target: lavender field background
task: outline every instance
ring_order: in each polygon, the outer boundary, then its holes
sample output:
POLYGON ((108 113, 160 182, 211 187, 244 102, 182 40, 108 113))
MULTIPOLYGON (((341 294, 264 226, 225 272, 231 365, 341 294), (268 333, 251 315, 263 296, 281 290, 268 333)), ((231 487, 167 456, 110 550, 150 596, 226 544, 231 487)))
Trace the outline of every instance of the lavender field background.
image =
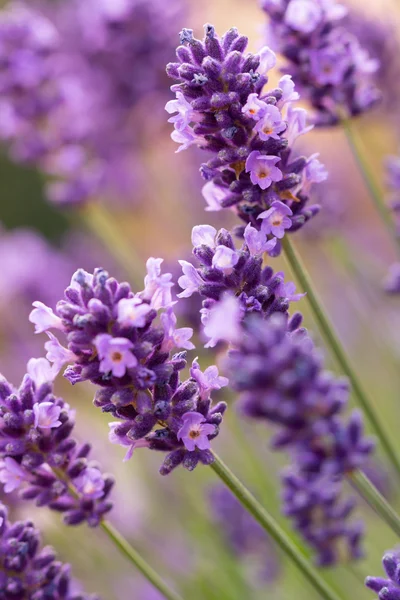
MULTIPOLYGON (((0 373, 17 388, 27 370, 28 359, 45 356, 46 334, 36 334, 29 316, 36 300, 54 309, 77 268, 91 272, 100 266, 119 281, 129 281, 134 293, 142 291, 148 257, 164 257, 163 273, 172 273, 174 298, 181 290, 176 282, 183 272, 177 260, 192 261, 191 228, 203 224, 230 230, 240 223, 234 210, 206 211, 199 166, 208 157, 196 147, 177 153, 165 104, 174 98, 164 66, 174 61, 181 28, 188 27, 202 40, 204 23, 212 23, 220 36, 233 26, 249 38, 248 51, 257 53, 265 43, 267 16, 256 0, 174 1, 147 0, 144 9, 140 0, 58 0, 20 4, 12 0, 1 5, 0 22, 0 373), (46 42, 51 38, 42 22, 35 23, 23 8, 53 24, 64 44, 54 66, 45 51, 31 54, 32 42, 8 25, 11 11, 46 42), (116 11, 124 4, 132 6, 129 28, 114 28, 105 44, 102 31, 102 5, 116 11), (36 98, 46 77, 45 96, 55 94, 43 114, 33 116, 36 98), (71 104, 66 111, 58 106, 57 76, 71 104), (54 109, 57 117, 47 122, 46 115, 54 109)), ((108 442, 110 415, 94 406, 95 385, 88 380, 73 386, 60 372, 55 381, 55 391, 76 413, 75 438, 93 445, 92 453, 104 472, 116 479, 111 495, 113 506, 107 517, 174 590, 189 600, 216 600, 321 598, 296 567, 224 487, 210 467, 199 464, 193 472, 179 467, 164 478, 158 473, 164 455, 138 446, 130 460, 123 462, 126 448, 108 442)), ((321 204, 320 213, 291 235, 330 318, 379 417, 391 446, 400 458, 400 271, 396 276, 397 248, 378 215, 341 123, 317 128, 297 140, 296 153, 308 156, 318 153, 330 176, 310 190, 311 202, 321 204)), ((388 208, 400 195, 400 165, 396 181, 388 162, 400 149, 400 4, 395 0, 379 0, 376 6, 357 1, 342 0, 349 12, 343 23, 380 64, 371 76, 382 99, 362 114, 352 117, 352 128, 370 171, 388 208)), ((0 482, 0 501, 8 507, 10 520, 30 519, 41 532, 44 543, 54 547, 61 561, 71 564, 73 575, 83 590, 105 600, 160 600, 164 597, 111 544, 98 527, 64 525, 61 513, 20 498, 18 489, 6 494, 0 482)), ((214 402, 224 401, 229 405, 213 448, 281 525, 299 550, 312 564, 315 552, 282 512, 281 471, 288 463, 290 452, 271 450, 274 427, 246 417, 238 407, 238 392, 230 384, 212 393, 214 402)), ((363 585, 366 576, 383 576, 381 561, 385 552, 399 545, 398 537, 362 499, 358 500, 354 519, 364 523, 363 554, 356 560, 343 540, 337 542, 335 564, 316 568, 340 599, 371 599, 374 593, 363 585)), ((226 376, 226 343, 207 348, 199 313, 202 297, 181 298, 174 308, 180 327, 193 327, 195 349, 189 351, 184 378, 197 355, 202 369, 217 364, 220 376, 226 376)), ((398 478, 378 438, 375 450, 362 465, 365 473, 395 511, 400 510, 398 478)), ((291 309, 304 313, 304 324, 329 369, 339 376, 343 375, 321 333, 305 295, 291 309)), ((283 254, 263 259, 290 282, 296 279, 283 254)), ((269 74, 268 89, 277 88, 285 60, 278 52, 278 65, 269 74)), ((400 597, 399 589, 379 597, 394 600, 400 597)), ((359 405, 351 394, 347 413, 359 405)), ((355 495, 348 480, 343 483, 346 494, 355 495)), ((375 428, 366 420, 366 433, 375 436, 375 428)), ((0 599, 14 598, 0 588, 0 599)), ((298 105, 311 109, 306 97, 298 105)), ((399 214, 388 209, 394 224, 399 214)), ((5 425, 0 416, 0 439, 5 425)), ((1 459, 7 453, 0 444, 1 459)))

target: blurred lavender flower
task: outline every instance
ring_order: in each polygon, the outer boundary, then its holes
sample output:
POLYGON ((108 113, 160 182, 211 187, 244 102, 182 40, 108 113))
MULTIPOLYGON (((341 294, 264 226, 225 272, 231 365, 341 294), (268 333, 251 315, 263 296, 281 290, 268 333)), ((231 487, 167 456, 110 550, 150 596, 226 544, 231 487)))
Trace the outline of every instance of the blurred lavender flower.
POLYGON ((383 110, 393 112, 397 115, 397 109, 400 96, 400 71, 399 64, 396 58, 400 50, 400 45, 396 28, 389 12, 381 11, 372 14, 350 6, 342 22, 343 27, 357 39, 362 48, 366 50, 369 56, 376 58, 379 62, 379 67, 373 75, 373 79, 382 94, 383 110))
POLYGON ((33 163, 53 180, 46 186, 49 199, 61 203, 79 203, 95 197, 130 198, 140 182, 139 150, 149 131, 144 129, 157 118, 157 105, 162 105, 166 84, 163 69, 165 57, 173 51, 176 23, 182 10, 181 0, 174 0, 167 5, 159 0, 126 0, 117 3, 109 0, 88 0, 81 2, 42 3, 39 8, 13 2, 0 14, 0 89, 2 93, 0 112, 3 116, 0 137, 9 144, 15 160, 33 163), (145 111, 151 111, 153 117, 150 121, 140 116, 145 111))
POLYGON ((209 225, 195 226, 192 231, 193 254, 201 265, 197 268, 187 261, 180 261, 183 273, 178 282, 183 291, 177 297, 187 298, 195 294, 205 297, 201 313, 206 337, 212 338, 206 346, 213 346, 220 339, 228 340, 229 330, 231 339, 235 334, 235 328, 243 316, 254 312, 266 318, 277 312, 287 314, 290 303, 299 300, 304 294, 296 294, 294 284, 290 282, 285 283, 283 272, 274 273, 271 267, 262 267, 262 256, 264 252, 273 253, 276 245, 275 237, 269 241, 263 225, 260 231, 248 224, 244 231, 244 242, 240 250, 236 249, 231 235, 226 229, 217 230, 209 225), (238 303, 228 300, 234 297, 238 299, 238 303), (222 329, 219 335, 217 329, 222 329))
POLYGON ((362 530, 359 524, 347 524, 347 519, 353 509, 353 503, 341 501, 341 482, 346 474, 362 466, 373 449, 373 441, 365 437, 361 414, 355 409, 346 424, 341 414, 346 406, 348 395, 347 383, 324 371, 322 359, 305 331, 299 328, 297 316, 288 321, 287 316, 276 314, 266 322, 251 314, 243 323, 243 334, 227 359, 227 371, 233 388, 240 392, 240 409, 245 416, 272 424, 276 431, 271 444, 276 449, 288 448, 293 462, 293 469, 284 477, 283 512, 293 519, 296 527, 317 552, 317 562, 322 565, 334 565, 342 556, 339 552, 340 545, 345 541, 350 558, 359 558, 361 554, 360 546, 362 530))
POLYGON ((103 515, 111 509, 112 505, 107 499, 113 485, 112 478, 102 475, 97 464, 89 460, 90 444, 85 444, 78 448, 76 441, 70 437, 74 427, 74 411, 60 398, 54 396, 52 386, 56 371, 45 358, 29 360, 28 372, 18 390, 14 389, 3 377, 0 381, 0 479, 6 493, 22 488, 21 496, 25 499, 34 500, 38 506, 48 506, 52 509, 63 513, 66 524, 75 525, 85 521, 91 526, 97 526, 103 515))
POLYGON ((295 528, 307 541, 315 549, 317 566, 327 566, 334 565, 342 561, 358 559, 362 557, 361 543, 364 531, 362 521, 348 522, 356 505, 354 498, 342 499, 342 485, 331 478, 300 474, 290 468, 284 471, 282 478, 283 490, 282 494, 283 510, 284 515, 292 519, 295 528))
POLYGON ((382 562, 388 578, 378 577, 373 577, 371 576, 367 577, 365 582, 366 586, 378 594, 379 600, 398 600, 400 597, 400 586, 399 575, 400 557, 398 549, 385 553, 382 562))
POLYGON ((356 37, 341 22, 347 13, 347 9, 335 0, 261 0, 261 6, 270 19, 267 31, 267 39, 272 48, 281 53, 287 59, 283 71, 291 75, 300 93, 309 100, 315 110, 315 121, 317 125, 334 125, 344 117, 353 116, 368 110, 379 100, 380 96, 373 82, 373 76, 380 66, 379 60, 369 57, 368 53, 359 43, 356 37))
MULTIPOLYGON (((178 62, 167 65, 167 75, 179 82, 171 87, 177 98, 167 103, 166 109, 170 114, 177 113, 168 120, 174 124, 173 139, 182 144, 178 151, 193 145, 212 152, 215 156, 201 166, 202 176, 207 182, 202 191, 210 211, 233 207, 240 218, 260 230, 268 218, 265 228, 266 233, 278 232, 277 237, 283 237, 284 230, 295 231, 318 212, 318 206, 307 206, 309 189, 312 183, 324 180, 327 174, 315 156, 292 158, 292 146, 296 139, 310 130, 306 123, 306 111, 291 104, 299 98, 290 76, 281 77, 278 88, 262 92, 268 80, 266 73, 275 65, 276 59, 272 51, 265 47, 257 54, 244 54, 248 40, 234 29, 230 30, 219 40, 212 25, 206 25, 204 42, 194 39, 192 30, 184 29, 181 33, 181 44, 176 51, 178 62), (272 208, 279 226, 274 227, 270 218, 272 208)), ((275 253, 279 254, 281 244, 277 242, 275 253)))
MULTIPOLYGON (((388 156, 386 162, 387 182, 390 192, 390 204, 395 222, 397 235, 400 236, 400 156, 388 156)), ((384 282, 384 287, 387 292, 393 294, 400 294, 400 264, 396 263, 390 267, 389 272, 384 282)))
POLYGON ((251 579, 255 577, 258 583, 270 583, 276 580, 280 571, 279 562, 272 543, 266 533, 248 512, 242 506, 235 497, 226 487, 216 486, 210 490, 209 497, 214 518, 232 552, 239 558, 241 562, 246 561, 251 571, 256 571, 250 573, 251 579))
POLYGON ((95 596, 73 592, 69 566, 57 561, 53 549, 49 547, 40 548, 40 536, 39 532, 30 521, 20 521, 13 524, 8 521, 7 511, 4 505, 0 504, 0 589, 1 597, 5 599, 44 600, 48 598, 55 600, 97 600, 95 596))
POLYGON ((72 363, 63 374, 73 384, 88 380, 100 387, 94 401, 95 405, 120 420, 110 423, 110 440, 127 448, 126 460, 130 458, 135 448, 146 447, 168 453, 161 468, 161 474, 167 474, 179 464, 192 471, 198 463, 209 464, 214 461, 209 442, 218 435, 225 403, 211 404, 210 391, 227 384, 227 380, 208 370, 202 375, 197 362, 193 366, 197 376, 180 383, 179 372, 186 367, 186 352, 170 355, 173 348, 193 349, 193 345, 190 341, 193 331, 189 328, 176 328, 176 319, 172 311, 171 274, 161 272, 162 259, 150 258, 147 262, 147 272, 144 291, 134 294, 127 283, 120 284, 101 269, 96 269, 93 275, 79 269, 72 277, 71 284, 65 291, 65 299, 58 302, 55 313, 40 302, 35 302, 30 318, 39 332, 54 328, 67 337, 68 347, 64 348, 54 335, 47 357, 59 367, 63 364, 72 363), (161 326, 155 322, 160 310, 161 326))
POLYGON ((400 263, 396 263, 391 266, 384 282, 384 287, 387 292, 393 294, 400 294, 400 263))

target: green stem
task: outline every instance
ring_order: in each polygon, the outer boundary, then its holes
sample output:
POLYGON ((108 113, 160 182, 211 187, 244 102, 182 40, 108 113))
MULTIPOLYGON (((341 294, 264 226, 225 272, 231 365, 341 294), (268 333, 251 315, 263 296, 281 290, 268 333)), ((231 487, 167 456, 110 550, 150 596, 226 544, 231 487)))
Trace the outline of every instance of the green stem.
POLYGON ((101 242, 107 249, 110 254, 123 269, 125 273, 129 277, 132 284, 139 284, 142 280, 140 265, 141 261, 138 257, 133 247, 129 244, 116 226, 113 217, 106 208, 99 202, 84 205, 84 207, 78 213, 85 225, 101 242))
POLYGON ((365 500, 376 513, 379 517, 380 516, 393 531, 396 535, 400 537, 400 517, 396 512, 389 504, 363 472, 359 470, 347 476, 352 485, 365 500))
POLYGON ((320 575, 315 567, 301 554, 299 550, 270 514, 265 510, 248 490, 214 452, 215 460, 211 466, 215 472, 231 491, 246 509, 277 543, 283 551, 294 563, 312 585, 322 598, 333 600, 339 600, 339 598, 323 579, 320 575))
POLYGON ((167 600, 182 600, 181 596, 169 588, 168 586, 150 566, 146 562, 140 555, 126 540, 112 524, 107 521, 103 520, 100 526, 114 544, 120 551, 146 578, 167 600))
POLYGON ((340 368, 346 375, 350 381, 353 393, 359 404, 363 409, 367 417, 379 438, 383 448, 394 467, 400 478, 400 461, 385 431, 384 427, 381 423, 379 415, 364 389, 352 365, 349 357, 337 335, 333 325, 330 321, 319 297, 312 284, 311 279, 303 263, 294 246, 287 235, 286 235, 282 241, 283 248, 287 259, 299 284, 307 294, 307 298, 321 332, 332 352, 340 368))
MULTIPOLYGON (((144 576, 167 600, 182 600, 181 596, 169 588, 167 584, 162 579, 129 543, 115 527, 109 522, 104 519, 100 520, 100 527, 119 550, 144 576)), ((52 466, 52 470, 58 479, 64 482, 67 486, 69 491, 74 498, 79 499, 80 497, 75 487, 62 469, 52 466)))
POLYGON ((355 129, 351 119, 342 118, 341 123, 347 140, 353 156, 376 209, 398 251, 400 252, 400 238, 397 234, 395 224, 390 212, 389 208, 382 197, 381 191, 372 173, 364 154, 361 142, 355 129))

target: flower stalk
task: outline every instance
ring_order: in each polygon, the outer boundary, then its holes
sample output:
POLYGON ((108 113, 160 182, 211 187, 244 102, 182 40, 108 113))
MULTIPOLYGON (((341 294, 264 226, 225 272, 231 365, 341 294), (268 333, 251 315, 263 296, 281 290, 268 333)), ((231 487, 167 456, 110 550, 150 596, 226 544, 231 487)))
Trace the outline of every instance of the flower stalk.
POLYGON ((400 254, 400 239, 396 231, 395 225, 391 216, 389 208, 383 200, 381 192, 368 164, 361 146, 361 142, 356 132, 352 120, 342 117, 341 122, 343 130, 354 159, 357 164, 359 171, 368 190, 374 205, 391 239, 396 247, 398 254, 400 254))
MULTIPOLYGON (((118 549, 144 576, 167 600, 183 600, 180 595, 171 589, 169 587, 157 573, 141 556, 116 528, 108 521, 103 518, 100 522, 100 526, 103 531, 111 541, 118 549)), ((61 470, 53 466, 52 469, 59 479, 64 481, 73 496, 79 497, 77 491, 61 470)))
POLYGON ((285 554, 290 558, 311 584, 321 597, 327 600, 340 600, 335 591, 331 589, 319 574, 316 568, 304 557, 296 546, 273 518, 259 503, 249 491, 215 453, 213 453, 215 459, 211 466, 218 477, 222 480, 241 503, 252 515, 256 520, 274 540, 285 554))
POLYGON ((400 537, 400 517, 368 478, 361 470, 357 470, 347 476, 352 485, 376 513, 392 529, 394 533, 400 537))

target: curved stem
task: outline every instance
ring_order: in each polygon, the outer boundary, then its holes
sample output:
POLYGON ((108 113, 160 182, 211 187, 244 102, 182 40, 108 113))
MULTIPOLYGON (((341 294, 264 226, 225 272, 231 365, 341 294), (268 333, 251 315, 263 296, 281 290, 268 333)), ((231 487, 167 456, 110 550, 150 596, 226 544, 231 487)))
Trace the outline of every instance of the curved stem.
MULTIPOLYGON (((123 536, 111 523, 104 519, 100 520, 100 527, 119 550, 145 577, 167 600, 183 600, 179 595, 168 587, 168 586, 152 567, 148 564, 123 536)), ((77 499, 81 497, 74 486, 62 470, 56 467, 50 467, 57 477, 66 484, 72 496, 77 499)))
POLYGON ((140 269, 141 262, 138 258, 133 247, 129 244, 116 226, 113 217, 105 207, 99 202, 84 205, 78 213, 85 225, 100 241, 106 247, 110 254, 122 268, 130 279, 132 284, 139 284, 142 280, 140 269))
POLYGON ((384 450, 400 478, 400 460, 390 441, 380 420, 379 414, 364 389, 352 365, 349 357, 338 337, 333 325, 330 321, 319 297, 312 284, 311 279, 305 267, 294 246, 287 235, 286 235, 282 241, 283 248, 287 259, 299 284, 307 294, 307 298, 321 332, 340 368, 349 379, 351 384, 353 393, 359 404, 363 409, 367 417, 378 436, 384 450))
POLYGON ((214 471, 227 486, 246 509, 275 541, 283 551, 295 564, 320 595, 320 597, 329 600, 340 600, 337 595, 322 578, 315 567, 307 560, 270 514, 264 509, 250 492, 222 461, 214 452, 215 460, 211 466, 214 471))
POLYGON ((167 600, 182 600, 181 596, 169 588, 168 586, 154 570, 146 562, 140 555, 127 541, 112 524, 105 520, 103 520, 100 525, 102 529, 114 544, 120 551, 146 578, 167 600))
POLYGON ((400 517, 394 509, 389 504, 363 472, 359 470, 347 475, 352 485, 370 506, 386 523, 393 531, 397 535, 400 537, 400 517))
POLYGON ((341 123, 347 140, 353 156, 358 166, 360 172, 376 209, 400 255, 400 238, 397 234, 395 224, 390 213, 390 210, 382 197, 381 191, 372 173, 365 157, 364 152, 359 139, 352 122, 350 119, 342 118, 341 123))

